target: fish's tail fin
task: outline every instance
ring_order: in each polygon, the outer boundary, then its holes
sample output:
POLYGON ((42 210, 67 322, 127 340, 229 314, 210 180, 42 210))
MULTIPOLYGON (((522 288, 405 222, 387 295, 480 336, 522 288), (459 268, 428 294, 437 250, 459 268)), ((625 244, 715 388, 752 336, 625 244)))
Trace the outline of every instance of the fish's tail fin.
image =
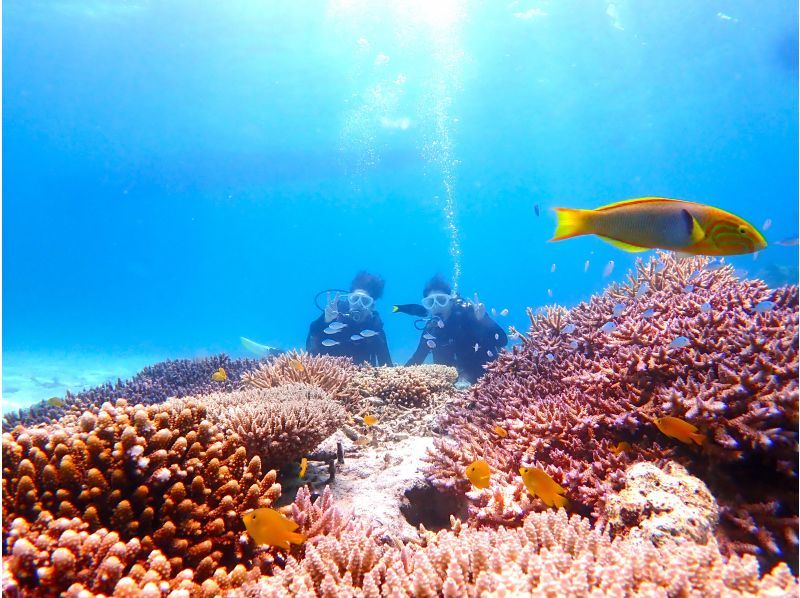
POLYGON ((694 441, 697 445, 702 446, 704 443, 706 439, 705 435, 699 432, 693 432, 689 434, 689 436, 693 442, 694 441))
POLYGON ((557 226, 553 237, 549 241, 557 241, 573 237, 587 234, 591 234, 590 226, 590 216, 594 210, 575 209, 567 208, 554 208, 557 216, 557 226))

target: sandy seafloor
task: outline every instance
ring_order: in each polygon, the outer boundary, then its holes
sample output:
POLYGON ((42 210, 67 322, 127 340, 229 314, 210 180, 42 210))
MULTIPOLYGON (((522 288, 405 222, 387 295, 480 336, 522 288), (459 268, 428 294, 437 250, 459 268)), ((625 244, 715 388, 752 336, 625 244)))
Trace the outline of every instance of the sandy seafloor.
POLYGON ((114 383, 119 378, 124 379, 132 377, 145 366, 154 364, 166 358, 161 355, 125 354, 103 354, 76 352, 15 352, 4 351, 2 365, 2 413, 5 414, 34 404, 52 397, 63 397, 67 391, 74 393, 109 382, 114 383))

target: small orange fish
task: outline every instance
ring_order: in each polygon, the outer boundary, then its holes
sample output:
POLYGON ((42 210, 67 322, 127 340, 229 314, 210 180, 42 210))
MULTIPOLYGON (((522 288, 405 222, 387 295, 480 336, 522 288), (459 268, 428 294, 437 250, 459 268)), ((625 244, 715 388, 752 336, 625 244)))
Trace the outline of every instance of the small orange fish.
POLYGON ((659 430, 666 435, 687 444, 695 443, 700 446, 705 442, 706 438, 704 434, 700 433, 698 428, 682 419, 670 416, 666 416, 655 420, 655 423, 659 430))
POLYGON ((609 449, 613 454, 618 455, 622 452, 628 451, 631 449, 631 445, 627 442, 623 441, 614 446, 610 447, 609 449))
POLYGON ((539 497, 548 507, 565 507, 568 503, 567 497, 563 496, 566 490, 553 480, 542 468, 536 467, 521 467, 519 471, 527 490, 530 494, 539 497))
POLYGON ((477 488, 484 489, 489 487, 490 473, 490 469, 488 463, 484 460, 476 460, 466 467, 465 472, 467 479, 477 488))
POLYGON ((496 425, 493 429, 494 432, 499 436, 503 438, 507 437, 508 433, 505 429, 498 425, 496 425))
POLYGON ((287 551, 290 547, 290 543, 299 544, 303 543, 306 539, 304 535, 293 532, 298 528, 298 524, 278 511, 270 508, 258 508, 243 515, 243 521, 248 532, 258 545, 265 544, 280 547, 287 551))
POLYGON ((304 478, 307 470, 308 462, 307 458, 303 457, 301 460, 300 468, 299 473, 299 478, 304 478))
POLYGON ((298 360, 297 359, 293 359, 288 362, 291 367, 296 371, 301 373, 305 372, 305 368, 302 363, 298 360))
POLYGON ((365 415, 363 418, 363 423, 367 426, 372 426, 378 423, 378 419, 374 416, 370 415, 365 415))
POLYGON ((217 371, 213 373, 211 377, 213 381, 222 382, 227 381, 227 374, 223 367, 220 367, 217 371))

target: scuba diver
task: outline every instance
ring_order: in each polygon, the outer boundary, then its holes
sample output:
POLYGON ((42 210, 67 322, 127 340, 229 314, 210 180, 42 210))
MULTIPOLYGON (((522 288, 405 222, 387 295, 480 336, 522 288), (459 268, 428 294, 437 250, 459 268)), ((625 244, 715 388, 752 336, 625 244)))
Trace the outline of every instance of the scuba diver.
POLYGON ((384 281, 380 277, 362 271, 355 276, 350 286, 350 292, 339 289, 326 289, 316 295, 315 304, 323 313, 310 324, 306 345, 306 349, 308 353, 350 357, 356 365, 366 362, 373 366, 392 365, 382 321, 375 308, 375 301, 383 295, 384 281), (324 308, 319 307, 318 300, 323 293, 327 293, 327 301, 324 308))
MULTIPOLYGON (((406 365, 416 365, 424 362, 429 352, 433 354, 433 363, 453 366, 457 369, 461 380, 472 383, 483 374, 483 365, 492 360, 507 343, 507 337, 502 328, 487 315, 485 305, 478 300, 477 293, 474 302, 466 301, 452 294, 450 284, 438 274, 428 281, 423 290, 422 306, 426 310, 428 317, 424 326, 418 347, 406 365)), ((401 310, 408 314, 413 310, 401 310)))

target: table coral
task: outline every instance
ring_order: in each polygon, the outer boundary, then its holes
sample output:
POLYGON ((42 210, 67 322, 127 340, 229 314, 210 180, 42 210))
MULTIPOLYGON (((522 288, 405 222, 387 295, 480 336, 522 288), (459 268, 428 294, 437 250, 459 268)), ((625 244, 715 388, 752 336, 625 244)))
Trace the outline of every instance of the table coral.
POLYGON ((290 462, 296 461, 316 448, 319 443, 333 433, 344 422, 346 415, 344 409, 319 387, 306 384, 288 384, 274 388, 245 390, 229 393, 214 393, 197 398, 172 400, 171 407, 178 410, 193 402, 201 402, 207 410, 207 417, 221 428, 236 434, 247 451, 248 457, 258 456, 264 468, 277 469, 290 462))
MULTIPOLYGON (((769 290, 761 280, 738 280, 729 266, 710 270, 708 258, 679 259, 663 252, 647 262, 639 261, 626 284, 616 285, 569 310, 552 306, 530 316, 531 326, 521 345, 501 354, 474 388, 470 407, 454 409, 442 424, 454 439, 437 439, 428 471, 437 486, 465 494, 470 488, 463 475, 464 467, 477 457, 486 459, 494 471, 492 488, 476 494, 472 511, 477 520, 500 523, 518 521, 526 511, 545 507, 527 495, 516 472, 522 461, 539 466, 566 489, 572 510, 603 522, 606 495, 623 487, 625 467, 642 459, 663 465, 669 458, 697 468, 755 460, 761 468, 783 473, 783 485, 792 485, 796 496, 785 519, 767 522, 766 534, 789 555, 797 548, 786 540, 786 521, 796 522, 797 423, 798 419, 798 287, 769 290), (700 452, 660 433, 654 419, 668 415, 681 418, 697 426, 708 438, 700 452), (681 335, 689 339, 688 347, 672 348, 670 342, 681 335), (761 313, 754 308, 763 301, 772 301, 772 310, 761 313), (509 434, 501 439, 491 431, 499 423, 509 434), (619 442, 628 442, 631 448, 619 451, 619 442)), ((750 534, 749 541, 763 550, 771 550, 764 533, 750 534)))
POLYGON ((339 395, 355 372, 357 368, 349 358, 324 355, 314 355, 304 352, 291 351, 283 354, 242 375, 241 378, 244 388, 271 388, 292 383, 303 383, 318 386, 335 399, 339 399, 339 395))
POLYGON ((263 473, 259 457, 249 458, 237 435, 225 432, 209 421, 204 405, 190 402, 177 411, 167 404, 152 406, 127 405, 122 399, 114 406, 106 402, 97 414, 87 411, 71 425, 54 424, 29 429, 19 426, 3 436, 3 529, 10 554, 18 556, 10 565, 15 582, 23 589, 47 594, 66 590, 69 576, 47 575, 47 567, 88 570, 84 583, 93 591, 105 591, 112 577, 133 576, 134 567, 154 568, 147 560, 156 549, 163 554, 163 561, 174 574, 188 567, 192 569, 194 582, 201 583, 221 567, 231 568, 252 554, 252 546, 240 540, 244 527, 240 515, 249 509, 268 506, 281 494, 274 471, 263 473), (115 560, 107 562, 109 581, 95 574, 100 565, 96 558, 85 563, 79 553, 84 542, 70 541, 77 534, 98 532, 107 530, 89 545, 113 541, 115 560), (60 547, 68 547, 75 560, 64 552, 60 547), (77 517, 81 524, 71 530, 77 517))

